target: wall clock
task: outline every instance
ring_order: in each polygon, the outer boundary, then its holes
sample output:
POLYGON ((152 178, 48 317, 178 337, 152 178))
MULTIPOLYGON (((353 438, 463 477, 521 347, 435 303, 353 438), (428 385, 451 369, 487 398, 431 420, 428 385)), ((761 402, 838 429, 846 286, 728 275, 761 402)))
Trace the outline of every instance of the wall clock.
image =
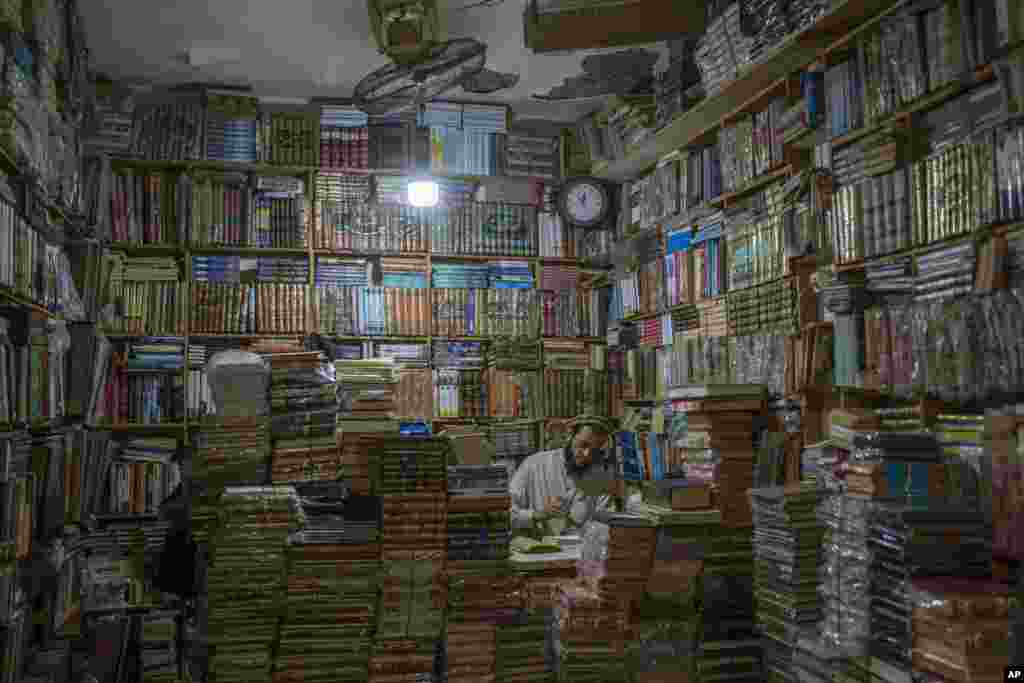
POLYGON ((608 187, 600 180, 587 176, 579 176, 567 179, 563 184, 558 199, 558 209, 564 221, 576 227, 591 228, 603 225, 612 210, 612 198, 608 187))

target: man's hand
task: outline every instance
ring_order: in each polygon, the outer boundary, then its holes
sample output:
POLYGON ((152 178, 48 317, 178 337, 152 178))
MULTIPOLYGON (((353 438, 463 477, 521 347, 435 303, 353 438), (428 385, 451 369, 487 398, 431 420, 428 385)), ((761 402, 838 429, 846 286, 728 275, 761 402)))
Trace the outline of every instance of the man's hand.
POLYGON ((551 497, 546 500, 545 505, 540 514, 547 516, 554 516, 562 513, 563 509, 563 503, 561 499, 557 497, 551 497))

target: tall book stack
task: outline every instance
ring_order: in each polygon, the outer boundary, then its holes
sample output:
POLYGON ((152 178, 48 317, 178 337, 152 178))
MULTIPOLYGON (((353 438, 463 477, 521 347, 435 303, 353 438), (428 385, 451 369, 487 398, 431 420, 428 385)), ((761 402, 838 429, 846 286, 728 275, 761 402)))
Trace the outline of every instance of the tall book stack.
POLYGON ((745 493, 754 483, 754 448, 753 437, 756 419, 765 410, 766 388, 758 385, 722 385, 708 384, 678 387, 669 391, 669 398, 673 400, 675 410, 687 413, 687 430, 684 447, 698 452, 712 450, 717 465, 716 482, 718 489, 718 504, 722 514, 722 524, 729 528, 749 528, 752 523, 750 503, 745 493))
POLYGON ((270 679, 272 645, 278 637, 279 628, 278 607, 284 597, 282 578, 285 574, 288 535, 298 529, 301 518, 301 507, 294 489, 287 487, 228 487, 218 502, 220 517, 215 540, 211 543, 206 587, 208 596, 207 635, 210 648, 209 674, 222 681, 266 681, 270 679))
POLYGON ((302 509, 306 522, 303 528, 289 539, 289 558, 286 591, 286 603, 274 665, 274 680, 290 680, 299 676, 307 680, 321 675, 342 683, 367 681, 372 633, 376 623, 377 595, 380 584, 380 550, 378 534, 380 519, 379 500, 356 496, 345 502, 329 497, 302 498, 302 509))
MULTIPOLYGON (((391 358, 359 360, 335 360, 335 374, 338 387, 338 402, 339 420, 344 420, 347 425, 351 418, 364 418, 375 422, 388 421, 394 416, 394 394, 396 387, 395 364, 391 358)), ((349 431, 349 427, 341 427, 342 431, 349 431)))
POLYGON ((340 467, 335 433, 338 413, 337 391, 334 368, 325 362, 321 352, 298 352, 294 353, 275 353, 268 356, 271 372, 270 400, 271 412, 272 463, 271 474, 273 483, 283 483, 314 480, 332 480, 337 478, 340 467))

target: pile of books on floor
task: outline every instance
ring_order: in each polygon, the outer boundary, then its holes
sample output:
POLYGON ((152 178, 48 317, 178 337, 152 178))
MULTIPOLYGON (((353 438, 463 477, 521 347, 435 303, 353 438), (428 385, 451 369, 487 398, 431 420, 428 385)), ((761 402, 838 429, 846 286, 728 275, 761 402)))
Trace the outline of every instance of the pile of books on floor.
POLYGON ((282 581, 286 562, 286 540, 302 522, 298 496, 291 487, 238 487, 227 489, 218 502, 220 521, 210 548, 210 565, 208 569, 208 641, 210 648, 209 674, 219 681, 251 682, 268 680, 271 667, 271 647, 278 633, 278 609, 283 591, 282 581))
POLYGON ((336 379, 338 386, 338 398, 339 414, 356 418, 390 419, 393 415, 394 407, 394 394, 397 385, 396 368, 392 359, 382 359, 348 360, 335 360, 336 379))
POLYGON ((755 574, 758 625, 764 638, 765 667, 768 672, 783 679, 792 679, 797 658, 796 646, 799 636, 821 619, 820 599, 817 590, 817 585, 822 536, 821 524, 817 519, 818 492, 816 483, 812 481, 794 490, 777 487, 753 489, 750 494, 754 516, 755 574))
POLYGON ((932 576, 952 576, 983 579, 990 577, 992 556, 992 526, 980 510, 929 501, 909 504, 905 500, 897 503, 877 503, 872 511, 868 533, 868 545, 871 551, 870 654, 909 675, 912 665, 913 633, 911 622, 904 616, 913 612, 911 600, 914 579, 932 576), (946 542, 952 535, 959 541, 954 545, 946 542))
POLYGON ((343 683, 364 682, 367 677, 372 634, 375 627, 380 570, 378 529, 380 513, 379 500, 355 495, 343 503, 339 498, 323 497, 303 498, 302 503, 307 525, 290 539, 286 601, 275 665, 274 683, 296 680, 328 680, 343 683))
POLYGON ((321 351, 271 354, 268 358, 271 369, 271 402, 273 454, 272 481, 280 483, 337 478, 339 466, 335 433, 337 420, 337 391, 334 368, 326 362, 321 351))
POLYGON ((560 680, 584 683, 625 680, 626 643, 633 639, 629 621, 629 613, 618 608, 618 600, 612 603, 591 587, 568 584, 560 590, 553 627, 554 652, 560 680))
POLYGON ((553 659, 547 651, 547 641, 552 618, 550 610, 536 610, 520 609, 512 618, 502 620, 497 629, 496 658, 497 680, 506 683, 553 683, 557 676, 553 659))
POLYGON ((420 641, 413 639, 383 639, 379 637, 375 640, 370 660, 370 675, 367 683, 391 683, 399 681, 406 683, 433 683, 437 648, 435 641, 420 641))

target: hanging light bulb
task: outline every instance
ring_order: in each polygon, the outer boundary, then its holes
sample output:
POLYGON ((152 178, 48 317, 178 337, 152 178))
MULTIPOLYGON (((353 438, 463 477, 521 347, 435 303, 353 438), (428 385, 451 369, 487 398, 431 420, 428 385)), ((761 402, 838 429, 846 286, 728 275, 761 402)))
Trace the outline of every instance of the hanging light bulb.
POLYGON ((436 206, 439 202, 440 191, 437 181, 420 179, 410 181, 407 187, 408 201, 412 206, 420 208, 430 208, 436 206))

